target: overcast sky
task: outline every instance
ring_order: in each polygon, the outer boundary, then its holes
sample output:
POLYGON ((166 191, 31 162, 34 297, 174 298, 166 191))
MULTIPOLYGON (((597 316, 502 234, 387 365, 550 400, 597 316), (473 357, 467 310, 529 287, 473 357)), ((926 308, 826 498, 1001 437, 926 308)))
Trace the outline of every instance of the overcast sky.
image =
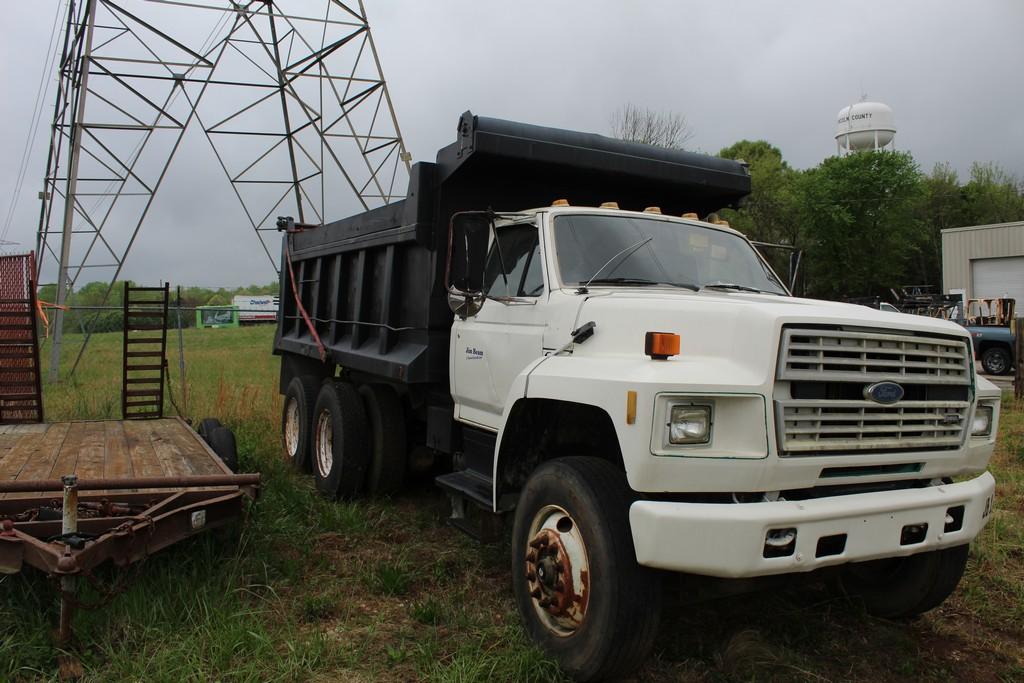
MULTIPOLYGON (((740 139, 767 139, 797 168, 812 167, 833 152, 836 112, 863 96, 889 104, 896 114, 896 148, 910 151, 924 171, 946 160, 966 179, 972 161, 994 161, 1018 176, 1024 176, 1024 6, 1020 0, 831 2, 558 0, 506 2, 482 0, 364 0, 406 144, 416 160, 432 160, 438 148, 452 141, 461 111, 606 134, 611 113, 624 103, 685 114, 694 133, 689 147, 712 153, 740 139)), ((204 138, 188 135, 129 257, 124 274, 139 281, 226 286, 269 281, 275 276, 204 138)), ((2 34, 0 161, 0 221, 5 217, 18 173, 58 0, 7 2, 2 34)), ((37 227, 54 77, 50 74, 51 87, 8 239, 19 243, 1 250, 32 248, 37 227)))

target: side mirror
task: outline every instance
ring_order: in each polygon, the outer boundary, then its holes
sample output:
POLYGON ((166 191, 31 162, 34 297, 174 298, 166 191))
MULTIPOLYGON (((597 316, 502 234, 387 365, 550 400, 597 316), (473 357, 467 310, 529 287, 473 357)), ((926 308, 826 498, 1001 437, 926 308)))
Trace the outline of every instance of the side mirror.
POLYGON ((479 312, 485 300, 485 296, 483 292, 477 291, 468 292, 459 290, 450 286, 448 290, 448 305, 452 312, 461 319, 474 316, 479 312))
POLYGON ((489 235, 492 229, 493 215, 490 211, 469 211, 455 213, 450 220, 445 284, 448 294, 448 304, 453 313, 463 319, 475 315, 481 308, 485 299, 483 288, 483 278, 489 235))

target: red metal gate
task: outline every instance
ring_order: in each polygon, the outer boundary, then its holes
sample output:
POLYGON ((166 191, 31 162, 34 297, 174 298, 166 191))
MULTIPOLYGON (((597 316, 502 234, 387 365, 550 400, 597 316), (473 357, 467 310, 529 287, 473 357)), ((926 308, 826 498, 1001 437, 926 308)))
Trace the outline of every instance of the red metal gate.
POLYGON ((0 423, 31 422, 43 422, 43 412, 36 317, 37 309, 35 259, 33 253, 13 255, 0 255, 0 423))

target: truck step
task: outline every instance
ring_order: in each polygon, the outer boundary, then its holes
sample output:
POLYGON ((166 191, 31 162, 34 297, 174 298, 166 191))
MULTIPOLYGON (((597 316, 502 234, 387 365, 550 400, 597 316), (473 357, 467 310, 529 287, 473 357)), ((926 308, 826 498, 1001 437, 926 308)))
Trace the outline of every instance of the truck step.
POLYGON ((503 528, 503 515, 492 513, 491 508, 492 482, 491 478, 470 470, 463 470, 435 477, 435 481, 448 495, 452 505, 452 514, 447 523, 481 543, 488 543, 500 540, 503 528), (466 501, 473 502, 473 512, 468 511, 466 501))
POLYGON ((472 470, 460 470, 435 477, 435 483, 449 494, 457 494, 467 499, 486 511, 492 511, 492 479, 472 470))

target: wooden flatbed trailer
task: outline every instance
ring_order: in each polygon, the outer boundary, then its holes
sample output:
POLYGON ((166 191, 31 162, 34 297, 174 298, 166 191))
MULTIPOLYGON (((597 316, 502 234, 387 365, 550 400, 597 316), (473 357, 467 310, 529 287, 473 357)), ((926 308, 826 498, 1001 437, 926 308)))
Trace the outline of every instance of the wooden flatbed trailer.
POLYGON ((189 536, 223 525, 242 513, 243 499, 257 497, 260 474, 234 474, 200 436, 178 417, 146 420, 112 420, 0 425, 0 573, 17 573, 26 564, 61 579, 61 617, 59 640, 69 639, 75 580, 107 560, 124 567, 189 536))

